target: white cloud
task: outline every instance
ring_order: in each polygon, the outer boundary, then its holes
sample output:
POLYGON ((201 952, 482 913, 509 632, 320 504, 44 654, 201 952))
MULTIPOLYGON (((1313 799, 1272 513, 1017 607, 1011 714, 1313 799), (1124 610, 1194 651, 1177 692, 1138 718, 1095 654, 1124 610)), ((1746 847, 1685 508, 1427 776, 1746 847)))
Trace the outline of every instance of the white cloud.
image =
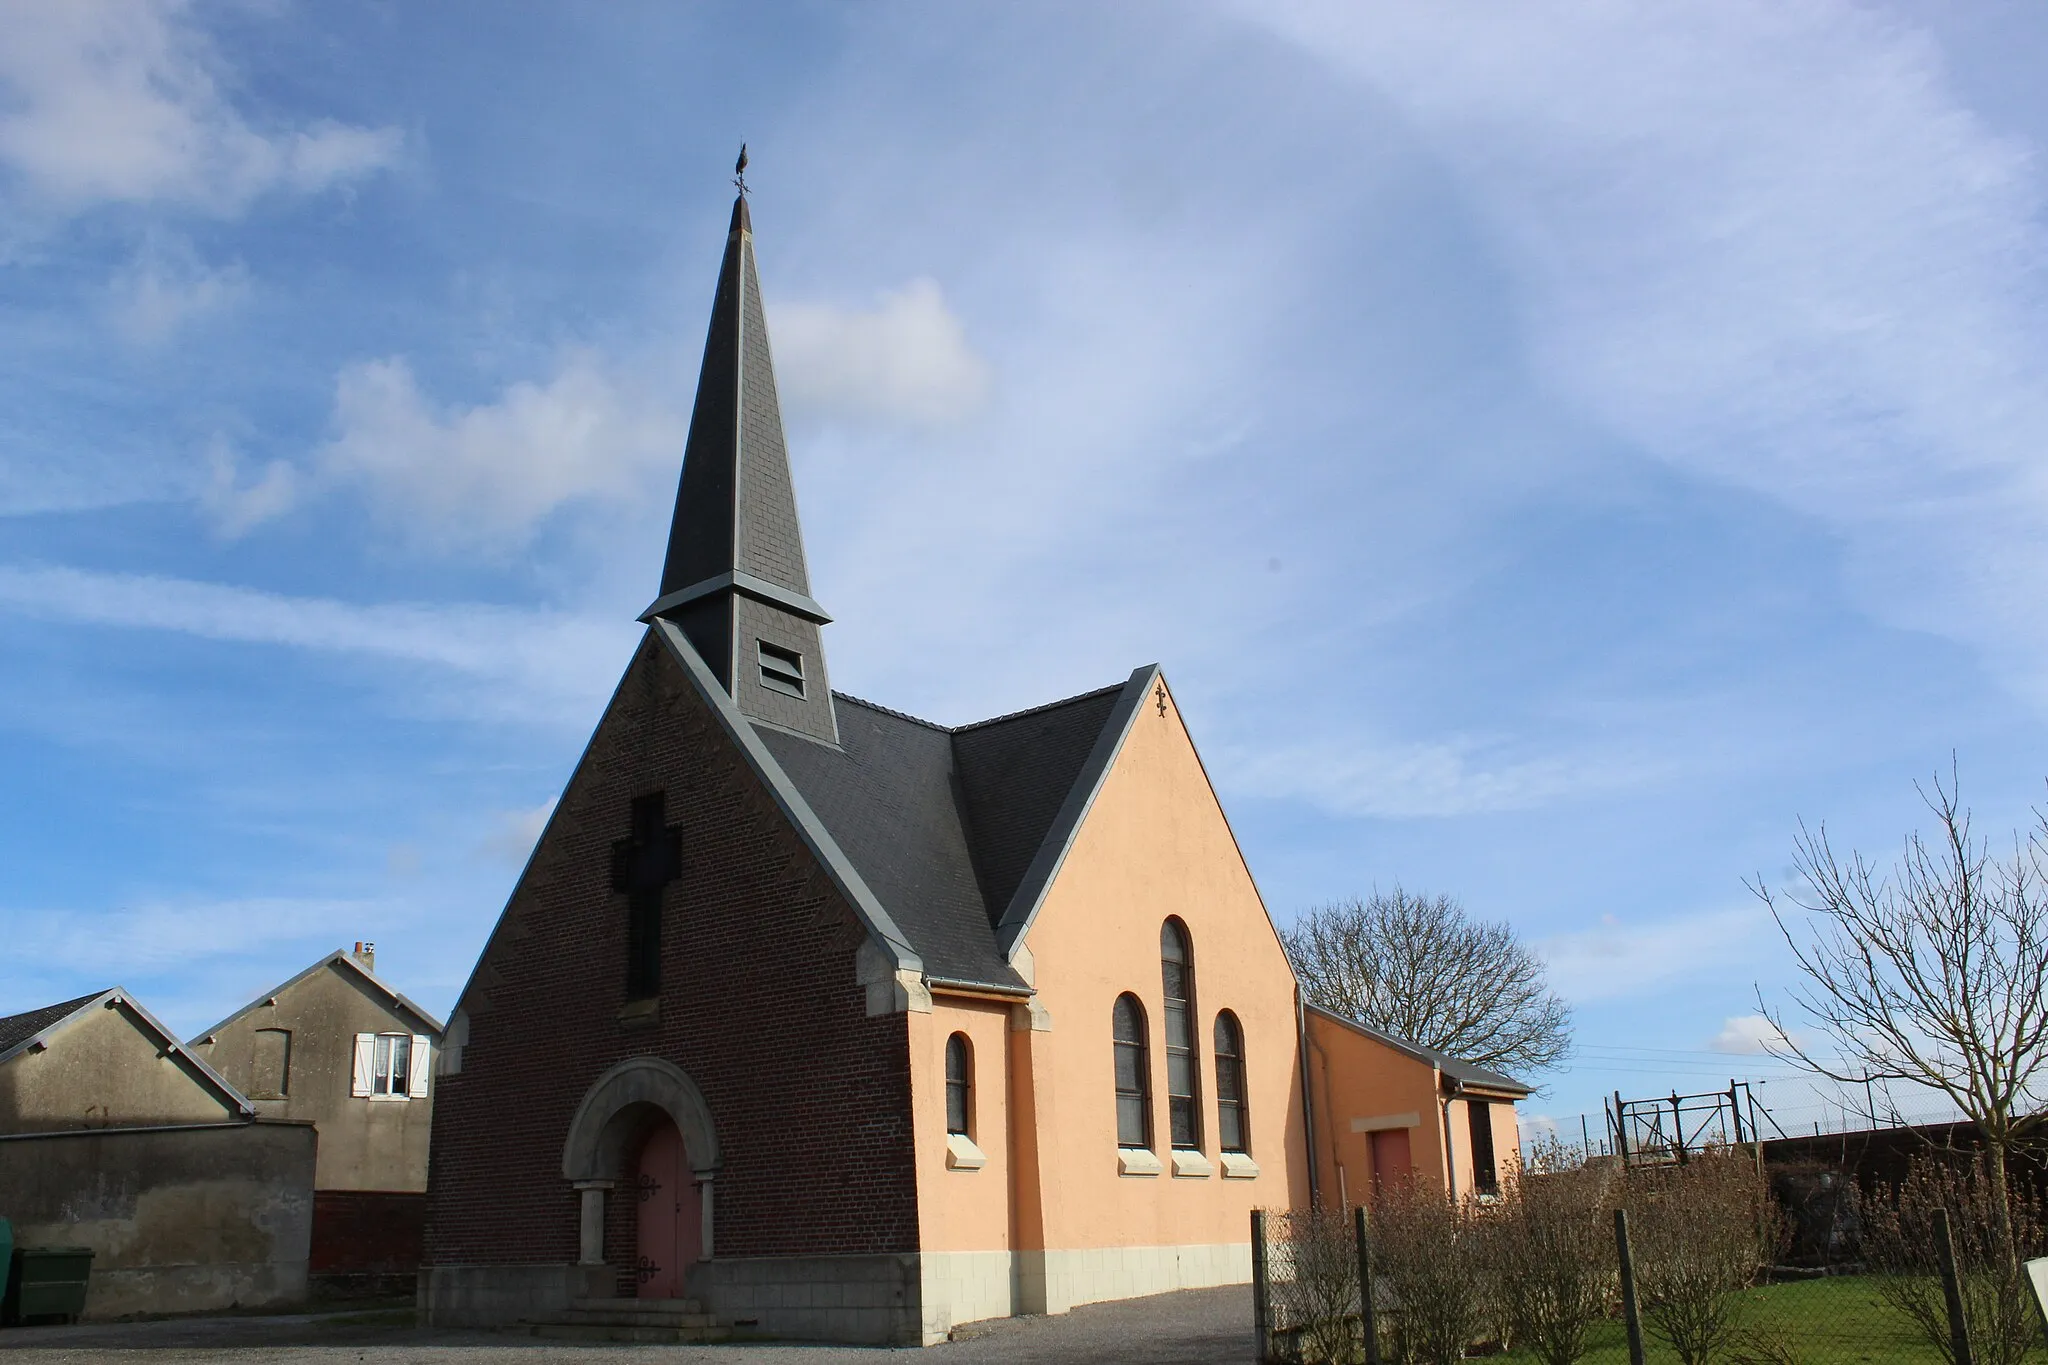
POLYGON ((654 470, 671 474, 679 462, 686 426, 674 413, 622 386, 589 352, 575 352, 546 383, 515 382, 494 402, 468 407, 437 407, 422 394, 409 364, 399 357, 351 365, 338 378, 334 412, 336 435, 320 456, 321 469, 329 478, 362 486, 382 516, 425 544, 446 547, 520 544, 546 515, 565 503, 584 498, 630 499, 643 493, 654 470))
POLYGON ((298 501, 301 479, 296 467, 283 460, 270 460, 252 480, 244 482, 238 459, 224 440, 215 440, 208 450, 208 480, 201 493, 201 502, 219 534, 228 539, 236 539, 255 526, 288 511, 298 501))
POLYGON ((1708 1044, 1712 1051, 1740 1055, 1764 1055, 1773 1051, 1781 1052, 1790 1044, 1787 1036, 1761 1013, 1727 1018, 1721 1029, 1708 1044))
POLYGON ((1317 743, 1226 753, 1222 762, 1233 790, 1250 795, 1302 799, 1335 814, 1369 817, 1449 817, 1542 807, 1562 800, 1618 790, 1646 780, 1651 774, 1643 767, 1592 754, 1524 759, 1487 755, 1485 745, 1471 739, 1387 744, 1331 737, 1317 743))
POLYGON ((559 798, 551 797, 537 807, 500 812, 494 822, 494 829, 484 842, 483 851, 493 859, 516 867, 523 864, 531 854, 547 822, 556 808, 559 798))
POLYGON ((963 324, 947 305, 937 282, 921 277, 898 290, 883 293, 872 310, 849 310, 823 304, 786 304, 773 309, 770 323, 776 354, 777 377, 790 404, 827 415, 935 426, 960 420, 980 408, 990 389, 989 365, 970 347, 963 324))
POLYGON ((2048 574, 2048 479, 2042 476, 2039 435, 2048 428, 2048 249, 2041 164, 2033 148, 1989 130, 1956 95, 1931 41, 1874 8, 1836 0, 1449 6, 1298 1, 1236 7, 1372 88, 1436 154, 1493 240, 1518 294, 1529 363, 1555 393, 1650 454, 1688 472, 1779 500, 1843 539, 1859 599, 1879 619, 1969 642, 2036 699, 2048 699, 2048 636, 2039 587, 2048 574))
POLYGON ((474 604, 355 604, 148 575, 94 573, 60 567, 0 567, 0 608, 45 619, 119 627, 167 630, 213 640, 278 645, 428 667, 472 681, 463 708, 471 714, 528 717, 586 725, 632 649, 633 623, 474 604))
POLYGON ((320 937, 331 924, 370 917, 374 910, 367 902, 271 897, 230 900, 149 900, 104 913, 37 913, 24 909, 3 912, 14 947, 9 956, 43 974, 60 971, 88 975, 106 987, 175 967, 190 968, 209 959, 255 953, 273 945, 320 937), (235 932, 224 936, 220 927, 231 924, 235 932))
POLYGON ((163 202, 223 215, 237 213, 259 195, 278 188, 311 193, 358 178, 395 161, 403 141, 398 129, 365 129, 324 121, 299 129, 260 131, 223 93, 219 58, 193 21, 188 5, 147 0, 0 0, 0 165, 14 173, 40 203, 63 213, 112 202, 163 202))
POLYGON ((162 342, 188 323, 238 304, 249 292, 249 274, 239 261, 215 269, 200 260, 189 244, 180 240, 151 238, 129 266, 112 279, 110 293, 115 325, 130 339, 147 345, 162 342))
POLYGON ((1674 981, 1719 969, 1750 958, 1768 921, 1768 913, 1761 906, 1733 908, 1665 919, 1645 924, 1626 924, 1609 915, 1594 929, 1550 937, 1535 946, 1547 965, 1551 986, 1574 1003, 1639 996, 1659 991, 1674 981))

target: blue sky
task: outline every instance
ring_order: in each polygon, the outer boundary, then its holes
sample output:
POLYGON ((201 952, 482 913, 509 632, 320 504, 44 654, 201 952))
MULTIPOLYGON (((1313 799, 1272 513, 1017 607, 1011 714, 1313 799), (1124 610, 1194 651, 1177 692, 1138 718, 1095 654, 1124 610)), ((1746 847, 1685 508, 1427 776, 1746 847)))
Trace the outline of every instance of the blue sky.
MULTIPOLYGON (((1603 1094, 1779 1075, 1745 1021, 1788 982, 1786 956, 1742 878, 1783 882, 1799 817, 1882 855, 1920 818, 1912 786, 1955 756, 1982 824, 2005 830, 2048 796, 2048 465, 2046 12, 2023 4, 1475 3, 441 5, 0 0, 0 745, 0 1013, 120 981, 178 1026, 197 1029, 331 947, 373 938, 383 974, 433 1008, 448 1007, 627 655, 655 582, 739 141, 749 141, 760 260, 835 685, 947 723, 977 719, 1166 665, 1274 914, 1401 881, 1515 923, 1577 1007, 1582 1055, 1535 1108, 1570 1119, 1603 1094)), ((1783 1075, 1766 1090, 1789 1115, 1814 1101, 1783 1075)))

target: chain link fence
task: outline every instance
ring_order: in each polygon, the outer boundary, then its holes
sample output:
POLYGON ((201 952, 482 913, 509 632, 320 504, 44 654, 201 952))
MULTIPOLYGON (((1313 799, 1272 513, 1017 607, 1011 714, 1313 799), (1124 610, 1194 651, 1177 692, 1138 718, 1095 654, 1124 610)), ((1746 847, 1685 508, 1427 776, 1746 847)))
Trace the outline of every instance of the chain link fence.
POLYGON ((1472 1357, 1547 1365, 1863 1365, 2021 1365, 2048 1361, 2048 1328, 2023 1260, 2048 1251, 2041 1212, 2030 1192, 1998 1191, 1980 1165, 1923 1160, 1905 1182, 1860 1199, 1829 1190, 1829 1224, 1815 1256, 1796 1215, 1759 1171, 1752 1151, 1735 1148, 1659 1169, 1625 1171, 1612 1161, 1549 1161, 1549 1170, 1504 1181, 1499 1199, 1453 1201, 1417 1185, 1378 1191, 1367 1209, 1254 1212, 1254 1306, 1261 1361, 1298 1365, 1442 1365, 1472 1357))

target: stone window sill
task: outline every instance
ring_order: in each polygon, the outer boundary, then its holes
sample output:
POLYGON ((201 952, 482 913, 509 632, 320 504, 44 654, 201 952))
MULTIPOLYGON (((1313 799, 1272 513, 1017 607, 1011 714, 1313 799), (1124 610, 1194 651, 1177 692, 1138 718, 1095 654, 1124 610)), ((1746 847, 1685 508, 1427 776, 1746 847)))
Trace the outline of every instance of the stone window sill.
POLYGON ((947 1138, 946 1164, 948 1169, 970 1171, 980 1170, 988 1162, 985 1154, 966 1134, 950 1133, 947 1138))
POLYGON ((1227 1179, 1247 1179, 1256 1178, 1260 1173, 1260 1166, 1247 1154, 1242 1153, 1224 1152, 1222 1156, 1223 1176, 1227 1179))
POLYGON ((1159 1175, 1163 1168, 1158 1156, 1149 1149, 1118 1147, 1118 1171, 1121 1176, 1141 1176, 1150 1177, 1159 1175))
POLYGON ((1214 1167, 1201 1151, 1189 1149, 1177 1149, 1172 1152, 1173 1175, 1178 1178, 1204 1178, 1214 1174, 1214 1167))

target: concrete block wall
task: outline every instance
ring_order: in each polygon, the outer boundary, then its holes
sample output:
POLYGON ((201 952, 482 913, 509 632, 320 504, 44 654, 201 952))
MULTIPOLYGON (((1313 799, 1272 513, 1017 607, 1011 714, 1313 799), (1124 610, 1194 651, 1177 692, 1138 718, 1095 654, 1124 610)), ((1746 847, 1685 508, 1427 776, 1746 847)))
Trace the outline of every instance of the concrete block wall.
POLYGON ((84 1245, 95 1251, 85 1313, 88 1319, 299 1304, 306 1299, 316 1133, 309 1124, 244 1123, 168 1129, 109 1129, 0 1139, 0 1209, 12 1219, 17 1246, 84 1245))

